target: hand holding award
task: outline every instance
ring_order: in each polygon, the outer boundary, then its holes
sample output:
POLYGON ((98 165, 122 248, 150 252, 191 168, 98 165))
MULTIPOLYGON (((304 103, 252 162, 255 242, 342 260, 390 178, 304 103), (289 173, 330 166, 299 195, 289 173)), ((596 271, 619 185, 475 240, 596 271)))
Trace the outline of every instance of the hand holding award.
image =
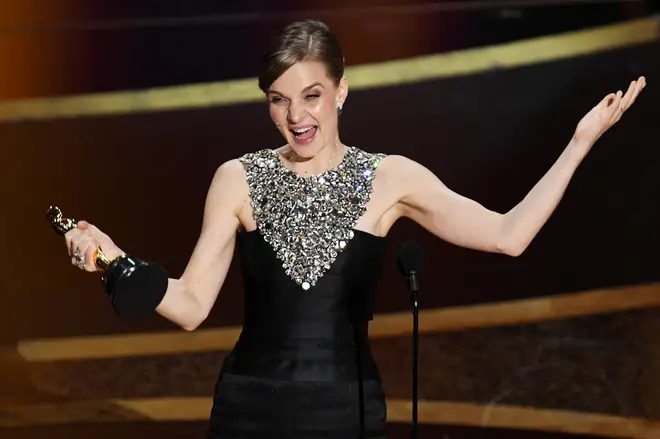
POLYGON ((156 264, 140 260, 121 251, 108 236, 93 225, 83 221, 78 222, 73 219, 64 217, 60 209, 52 205, 47 211, 46 215, 54 230, 59 234, 64 236, 72 263, 80 269, 91 272, 103 272, 102 282, 117 314, 123 317, 139 317, 147 315, 154 311, 164 297, 168 284, 168 275, 162 267, 156 264))

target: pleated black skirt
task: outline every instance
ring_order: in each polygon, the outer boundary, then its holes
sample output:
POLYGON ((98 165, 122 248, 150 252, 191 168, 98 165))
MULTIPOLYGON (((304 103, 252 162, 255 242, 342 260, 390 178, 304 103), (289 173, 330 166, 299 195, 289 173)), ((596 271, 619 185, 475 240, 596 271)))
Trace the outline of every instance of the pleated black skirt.
POLYGON ((222 373, 217 385, 207 439, 385 439, 386 405, 382 384, 378 381, 350 382, 294 382, 222 373))

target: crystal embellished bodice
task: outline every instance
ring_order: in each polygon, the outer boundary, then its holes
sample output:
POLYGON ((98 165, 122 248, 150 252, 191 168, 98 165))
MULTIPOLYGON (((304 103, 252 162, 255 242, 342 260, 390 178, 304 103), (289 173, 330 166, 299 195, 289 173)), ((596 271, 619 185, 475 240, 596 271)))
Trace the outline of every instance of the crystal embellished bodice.
POLYGON ((272 246, 287 275, 305 290, 315 285, 355 235, 354 227, 366 210, 366 206, 370 198, 376 169, 384 155, 368 153, 350 146, 339 165, 324 173, 306 178, 300 176, 283 165, 277 152, 268 149, 244 155, 240 159, 245 168, 253 215, 259 231, 266 242, 272 246))

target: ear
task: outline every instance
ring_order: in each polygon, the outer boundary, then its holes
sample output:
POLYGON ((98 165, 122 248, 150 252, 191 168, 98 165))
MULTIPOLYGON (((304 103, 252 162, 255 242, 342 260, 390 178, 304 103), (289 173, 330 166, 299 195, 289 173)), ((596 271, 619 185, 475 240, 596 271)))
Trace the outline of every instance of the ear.
POLYGON ((340 81, 337 88, 337 93, 336 100, 339 102, 345 103, 348 93, 348 80, 346 76, 343 76, 340 81))

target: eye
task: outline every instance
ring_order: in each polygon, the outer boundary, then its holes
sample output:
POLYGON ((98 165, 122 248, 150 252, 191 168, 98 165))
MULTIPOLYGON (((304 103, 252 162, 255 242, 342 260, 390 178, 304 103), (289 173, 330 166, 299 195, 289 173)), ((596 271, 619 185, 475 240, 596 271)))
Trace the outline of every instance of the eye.
POLYGON ((311 94, 306 96, 306 99, 310 100, 319 98, 321 96, 318 94, 311 94))
POLYGON ((282 102, 284 100, 280 97, 272 97, 270 101, 273 104, 277 104, 282 102))

